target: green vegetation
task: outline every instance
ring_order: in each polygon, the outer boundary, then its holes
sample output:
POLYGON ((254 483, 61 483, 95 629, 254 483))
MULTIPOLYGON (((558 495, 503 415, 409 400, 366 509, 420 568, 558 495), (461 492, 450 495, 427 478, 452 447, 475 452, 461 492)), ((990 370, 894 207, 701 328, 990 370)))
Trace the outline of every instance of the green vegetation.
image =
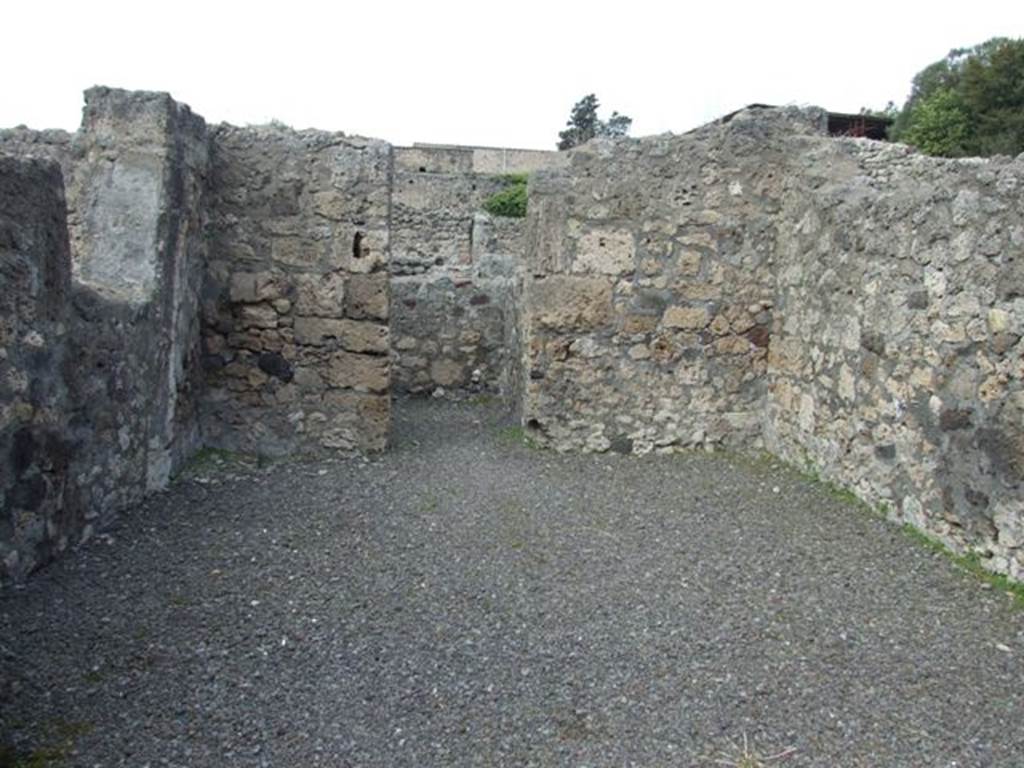
POLYGON ((970 117, 961 98, 957 92, 946 87, 937 91, 914 108, 909 125, 900 137, 902 141, 917 147, 927 154, 946 157, 957 157, 969 154, 971 127, 970 117))
MULTIPOLYGON (((809 456, 805 455, 801 465, 794 465, 769 453, 756 454, 725 454, 729 460, 741 461, 752 467, 758 467, 764 470, 788 468, 794 471, 806 481, 819 487, 834 499, 886 520, 891 520, 892 505, 887 501, 875 506, 868 504, 849 489, 824 479, 809 456)), ((1012 597, 1017 607, 1024 608, 1024 583, 1015 583, 1004 575, 991 572, 985 568, 981 556, 976 553, 961 555, 954 552, 943 543, 908 523, 899 527, 903 534, 916 543, 951 560, 958 567, 984 582, 1012 597)))
POLYGON ((520 444, 532 449, 539 449, 543 446, 526 430, 520 426, 509 426, 501 429, 498 434, 499 439, 503 442, 520 444))
POLYGON ((901 110, 896 110, 890 105, 885 112, 896 119, 890 131, 890 138, 913 145, 928 154, 947 157, 988 156, 999 154, 1015 155, 1024 151, 1024 39, 994 38, 971 48, 954 49, 946 57, 927 66, 914 77, 911 94, 901 110))
POLYGON ((984 567, 981 556, 976 553, 971 553, 964 555, 956 554, 942 543, 909 524, 905 524, 901 529, 908 538, 922 546, 953 561, 956 565, 992 587, 1002 591, 1012 598, 1017 607, 1024 609, 1024 584, 1014 582, 1002 574, 992 573, 984 567))
POLYGON ((522 218, 526 216, 528 195, 527 191, 528 179, 527 174, 507 174, 500 177, 505 186, 502 190, 496 193, 483 202, 483 209, 492 215, 513 218, 522 218))
POLYGON ((566 150, 584 143, 597 136, 618 137, 628 135, 633 119, 614 111, 607 121, 599 120, 597 112, 600 105, 597 98, 593 93, 585 96, 573 106, 566 128, 559 133, 558 150, 566 150))

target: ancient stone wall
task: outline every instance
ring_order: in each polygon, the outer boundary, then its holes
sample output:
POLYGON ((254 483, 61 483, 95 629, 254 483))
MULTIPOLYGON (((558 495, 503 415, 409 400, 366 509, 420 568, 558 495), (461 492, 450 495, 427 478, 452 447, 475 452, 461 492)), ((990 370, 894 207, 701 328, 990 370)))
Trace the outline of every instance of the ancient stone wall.
POLYGON ((512 296, 522 252, 523 219, 488 216, 481 208, 483 201, 506 186, 503 175, 556 165, 562 158, 555 152, 419 145, 396 149, 392 217, 392 318, 394 389, 406 392, 428 392, 440 389, 501 391, 512 362, 507 346, 512 296))
POLYGON ((821 110, 749 109, 682 136, 594 141, 567 154, 426 145, 394 150, 384 142, 316 131, 221 126, 213 130, 167 94, 89 90, 80 132, 0 130, 0 500, 0 578, 22 576, 158 487, 202 444, 264 454, 383 449, 389 432, 389 391, 489 390, 502 392, 537 439, 553 448, 641 453, 713 446, 770 451, 811 469, 960 550, 977 551, 991 569, 1024 579, 1024 158, 950 161, 921 157, 902 147, 826 136, 821 110), (491 218, 480 204, 505 184, 500 174, 532 170, 528 220, 491 218))
POLYGON ((70 284, 70 262, 63 183, 59 166, 49 161, 0 155, 0 356, 0 560, 0 575, 22 575, 67 545, 66 529, 74 527, 64 500, 69 471, 68 395, 63 372, 69 362, 65 356, 70 284))
POLYGON ((573 152, 567 171, 537 175, 532 181, 527 256, 530 277, 525 290, 523 418, 541 440, 559 449, 611 450, 640 453, 670 447, 725 445, 747 448, 757 446, 774 291, 773 257, 783 177, 778 171, 782 150, 766 124, 752 123, 743 131, 712 126, 689 135, 620 141, 596 140, 573 152))
POLYGON ((161 488, 199 444, 198 397, 200 387, 198 301, 204 267, 203 213, 207 164, 206 123, 165 94, 130 92, 99 88, 87 92, 82 128, 75 139, 68 188, 73 263, 73 308, 70 347, 77 371, 70 381, 75 408, 71 425, 76 461, 80 464, 79 503, 84 509, 114 511, 138 502, 146 491, 161 488))
POLYGON ((0 129, 0 152, 10 155, 52 160, 60 165, 65 176, 69 176, 71 165, 72 146, 75 135, 65 131, 56 129, 34 130, 22 126, 8 129, 0 129))
POLYGON ((945 161, 912 154, 906 147, 863 141, 823 141, 815 138, 793 141, 793 173, 806 193, 792 195, 781 215, 776 312, 781 321, 770 347, 765 433, 768 449, 854 490, 866 501, 962 550, 975 548, 992 569, 1024 579, 1024 300, 1024 159, 945 161))
POLYGON ((752 110, 684 136, 591 143, 573 152, 569 169, 541 175, 533 182, 527 254, 531 274, 523 303, 523 420, 539 440, 560 449, 642 451, 711 444, 770 450, 856 492, 866 501, 962 550, 976 551, 990 569, 1024 577, 1024 343, 1024 273, 1024 159, 943 161, 914 154, 905 147, 824 136, 818 110, 752 110))
MULTIPOLYGON (((10 467, 15 476, 32 477, 37 491, 45 474, 51 486, 64 486, 51 512, 43 499, 32 498, 33 509, 22 509, 20 531, 10 540, 19 554, 5 567, 6 575, 21 576, 60 550, 87 537, 109 516, 139 501, 147 491, 165 486, 171 474, 198 445, 197 393, 199 380, 198 296, 204 268, 202 212, 206 170, 205 123, 164 94, 133 93, 100 88, 87 91, 82 127, 71 143, 49 141, 45 133, 33 142, 29 132, 8 132, 0 144, 0 151, 55 157, 63 163, 68 213, 59 215, 33 197, 53 231, 62 233, 64 250, 50 248, 21 254, 54 275, 46 291, 35 293, 15 274, 0 289, 7 306, 19 307, 24 301, 45 303, 54 323, 39 322, 34 368, 23 369, 29 391, 42 393, 48 424, 59 424, 60 445, 48 436, 16 439, 10 467), (26 454, 47 462, 48 473, 32 473, 26 454)), ((58 183, 62 174, 51 166, 58 183)))
POLYGON ((210 208, 210 259, 204 302, 204 364, 208 387, 204 403, 205 440, 209 445, 270 455, 340 449, 383 450, 389 430, 389 288, 388 284, 391 147, 383 142, 317 131, 220 126, 212 134, 212 200, 210 208))

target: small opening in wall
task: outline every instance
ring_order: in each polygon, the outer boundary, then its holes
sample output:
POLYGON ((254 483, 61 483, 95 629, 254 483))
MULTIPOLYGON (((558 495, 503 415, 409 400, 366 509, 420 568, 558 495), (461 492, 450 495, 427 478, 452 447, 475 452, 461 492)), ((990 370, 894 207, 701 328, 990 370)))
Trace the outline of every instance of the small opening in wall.
POLYGON ((540 424, 538 420, 533 418, 527 420, 526 427, 528 430, 535 431, 540 429, 540 424))
POLYGON ((363 248, 362 243, 364 236, 362 232, 356 232, 353 239, 352 255, 354 259, 360 259, 363 255, 363 248))
POLYGON ((420 166, 418 170, 419 170, 420 173, 425 173, 427 169, 426 168, 425 166, 420 166))

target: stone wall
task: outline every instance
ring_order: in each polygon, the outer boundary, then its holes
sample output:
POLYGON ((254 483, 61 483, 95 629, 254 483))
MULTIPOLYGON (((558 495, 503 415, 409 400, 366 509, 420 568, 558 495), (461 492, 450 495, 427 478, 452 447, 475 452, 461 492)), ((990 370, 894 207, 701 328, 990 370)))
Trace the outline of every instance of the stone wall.
POLYGON ((976 549, 992 569, 1024 580, 1024 296, 1024 159, 945 161, 914 155, 906 147, 859 141, 794 141, 792 160, 806 194, 794 195, 782 213, 776 307, 782 323, 770 346, 765 432, 769 449, 853 490, 872 505, 884 505, 895 517, 940 538, 958 550, 976 549))
POLYGON ((644 453, 656 449, 717 445, 750 448, 758 446, 768 341, 773 323, 774 276, 773 257, 783 176, 775 171, 783 152, 765 124, 750 123, 745 131, 711 126, 689 135, 618 141, 596 140, 574 151, 567 170, 535 176, 531 191, 527 258, 530 275, 525 289, 523 417, 538 439, 556 448, 644 453))
POLYGON ((63 183, 59 167, 53 162, 0 155, 0 372, 0 536, 0 575, 22 575, 68 545, 66 532, 77 525, 65 503, 65 488, 69 475, 68 396, 63 372, 69 362, 65 356, 70 284, 70 262, 63 183))
POLYGON ((95 502, 109 505, 108 497, 124 497, 118 508, 136 502, 140 494, 133 487, 141 474, 143 490, 164 487, 172 474, 199 445, 198 399, 201 382, 198 307, 205 266, 204 218, 208 153, 205 121, 165 94, 130 92, 99 88, 87 92, 82 128, 76 140, 69 191, 77 326, 74 335, 78 365, 98 373, 95 377, 78 379, 79 401, 88 407, 88 420, 104 425, 101 435, 87 432, 81 444, 102 446, 89 470, 108 491, 95 502), (123 454, 138 457, 129 463, 106 455, 109 444, 119 445, 123 454))
POLYGON ((1024 158, 950 161, 918 156, 905 147, 824 136, 820 110, 751 110, 683 136, 593 142, 573 152, 568 170, 540 175, 533 182, 527 250, 529 277, 522 306, 522 419, 537 439, 559 449, 643 451, 720 444, 745 449, 766 448, 857 492, 866 501, 964 551, 977 552, 990 569, 1024 578, 1024 288, 1024 158))
MULTIPOLYGON (((19 532, 0 531, 18 556, 10 553, 4 574, 19 577, 41 564, 56 552, 88 537, 113 514, 139 501, 149 491, 165 486, 173 472, 198 445, 198 296, 204 268, 203 195, 206 175, 206 125, 165 94, 133 93, 100 88, 89 91, 80 131, 71 142, 49 141, 46 133, 32 141, 30 132, 7 132, 0 138, 0 151, 59 158, 65 176, 52 165, 45 189, 66 187, 67 214, 59 214, 36 197, 27 197, 31 206, 38 205, 64 249, 22 250, 16 260, 34 259, 38 269, 59 277, 60 287, 38 293, 28 290, 24 274, 5 280, 0 292, 6 307, 46 305, 51 316, 61 318, 48 325, 39 320, 33 366, 21 371, 30 392, 55 394, 42 396, 48 424, 60 425, 52 434, 27 438, 19 431, 10 463, 15 476, 31 477, 36 491, 45 475, 62 493, 49 511, 45 500, 33 499, 38 508, 14 513, 20 515, 19 532), (44 458, 49 469, 36 473, 24 457, 44 458)), ((43 284, 57 286, 57 277, 43 284)))
POLYGON ((403 392, 449 390, 502 391, 512 361, 506 342, 509 331, 511 300, 521 258, 524 220, 491 216, 481 211, 483 201, 506 186, 503 173, 517 173, 557 164, 562 157, 553 152, 428 145, 406 148, 396 148, 392 217, 392 318, 394 389, 403 392))
POLYGON ((389 427, 389 213, 392 157, 389 144, 338 134, 270 127, 238 128, 224 125, 212 132, 212 200, 210 208, 210 259, 204 303, 204 363, 208 386, 204 404, 205 439, 209 445, 270 455, 340 449, 383 450, 389 427))
POLYGON ((389 391, 486 390, 503 392, 537 440, 557 449, 643 453, 697 447, 770 450, 843 486, 957 549, 979 553, 988 567, 1024 580, 1024 159, 938 161, 901 147, 825 136, 822 110, 749 109, 682 136, 594 141, 567 154, 426 145, 395 150, 381 141, 275 127, 215 128, 164 94, 90 89, 80 132, 0 130, 0 495, 0 578, 20 577, 91 534, 110 516, 160 487, 200 444, 266 454, 383 449, 389 432, 389 391), (505 183, 499 174, 532 169, 528 220, 490 218, 479 206, 505 183))

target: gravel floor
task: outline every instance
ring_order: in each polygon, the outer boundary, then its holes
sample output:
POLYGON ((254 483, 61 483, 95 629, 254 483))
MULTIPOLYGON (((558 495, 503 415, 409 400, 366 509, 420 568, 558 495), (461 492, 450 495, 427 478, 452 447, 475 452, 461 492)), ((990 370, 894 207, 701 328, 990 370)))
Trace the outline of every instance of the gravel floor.
POLYGON ((115 530, 0 598, 0 765, 151 766, 743 766, 743 752, 763 758, 787 752, 770 766, 1023 766, 1024 762, 1024 610, 888 526, 785 469, 702 454, 662 457, 566 456, 530 449, 517 441, 493 406, 405 401, 398 404, 394 450, 373 460, 201 468, 123 520, 115 530))

